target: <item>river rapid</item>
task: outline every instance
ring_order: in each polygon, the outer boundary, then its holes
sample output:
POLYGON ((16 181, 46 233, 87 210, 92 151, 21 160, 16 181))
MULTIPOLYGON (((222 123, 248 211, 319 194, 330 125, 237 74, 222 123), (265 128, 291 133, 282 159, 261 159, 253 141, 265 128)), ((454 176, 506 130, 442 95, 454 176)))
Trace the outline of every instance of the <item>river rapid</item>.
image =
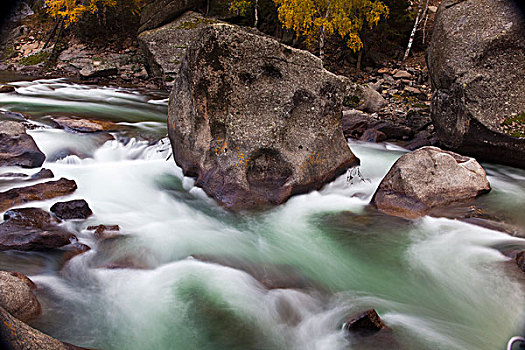
MULTIPOLYGON (((293 197, 281 206, 259 213, 228 213, 209 198, 174 163, 166 133, 167 95, 129 89, 79 85, 61 79, 11 82, 17 93, 0 94, 0 109, 26 114, 37 128, 28 131, 47 157, 44 167, 52 170, 56 178, 64 177, 75 180, 79 189, 68 197, 24 205, 46 209, 59 200, 86 199, 94 213, 88 220, 69 220, 62 224, 92 249, 63 264, 54 252, 0 252, 0 269, 24 272, 38 285, 37 295, 43 306, 43 315, 33 326, 65 342, 100 349, 210 349, 298 349, 325 350, 352 349, 503 349, 510 336, 523 334, 525 323, 525 282, 515 263, 501 252, 511 249, 525 249, 525 239, 451 219, 427 217, 411 221, 385 216, 367 207, 370 199, 383 176, 404 150, 394 145, 350 142, 351 150, 361 159, 360 176, 343 175, 319 191, 293 197), (70 115, 116 121, 123 128, 110 141, 105 134, 80 134, 52 128, 50 115, 70 115), (392 331, 364 342, 347 336, 341 327, 347 317, 374 307, 392 331), (119 236, 97 241, 88 225, 120 225, 119 236), (266 289, 254 276, 253 271, 264 271, 272 279, 304 288, 266 289)), ((485 210, 525 229, 525 170, 483 163, 493 190, 477 201, 485 210)), ((0 172, 24 172, 32 175, 36 170, 5 167, 0 172)), ((1 192, 15 186, 0 176, 1 192)))

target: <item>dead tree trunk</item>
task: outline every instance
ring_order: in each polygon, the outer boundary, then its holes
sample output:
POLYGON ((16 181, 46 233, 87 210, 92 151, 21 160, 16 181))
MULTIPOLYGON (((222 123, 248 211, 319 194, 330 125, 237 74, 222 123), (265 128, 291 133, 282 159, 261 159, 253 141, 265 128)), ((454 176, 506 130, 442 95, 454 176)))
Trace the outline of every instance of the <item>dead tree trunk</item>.
POLYGON ((424 10, 422 5, 424 0, 420 0, 419 5, 418 13, 412 30, 407 48, 404 55, 403 60, 404 61, 408 58, 411 48, 413 44, 414 37, 421 22, 425 16, 428 9, 428 6, 429 0, 426 0, 424 10))

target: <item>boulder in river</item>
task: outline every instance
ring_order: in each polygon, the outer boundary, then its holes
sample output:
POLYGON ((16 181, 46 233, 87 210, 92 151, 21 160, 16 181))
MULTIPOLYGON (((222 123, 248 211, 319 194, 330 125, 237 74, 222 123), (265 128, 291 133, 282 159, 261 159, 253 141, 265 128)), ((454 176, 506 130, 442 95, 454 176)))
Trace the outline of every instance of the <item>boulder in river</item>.
POLYGON ((119 125, 113 122, 100 120, 88 119, 74 118, 61 116, 51 118, 51 120, 57 124, 61 128, 72 131, 83 133, 91 133, 105 131, 114 131, 119 129, 119 125))
POLYGON ((13 273, 4 271, 0 271, 0 306, 7 310, 10 314, 23 322, 30 322, 39 317, 42 311, 41 306, 35 295, 33 294, 32 290, 35 286, 33 282, 29 280, 26 276, 19 273, 13 273))
POLYGON ((227 208, 236 210, 260 208, 283 203, 292 195, 318 189, 359 162, 348 147, 341 130, 342 101, 345 87, 345 80, 323 69, 321 61, 310 53, 285 46, 273 39, 233 25, 214 24, 202 30, 200 37, 190 45, 182 62, 180 73, 170 97, 168 128, 175 160, 187 176, 197 177, 196 184, 227 208))
POLYGON ((479 195, 490 191, 490 186, 484 170, 474 158, 467 157, 451 152, 442 150, 436 147, 428 146, 406 154, 399 158, 383 179, 372 199, 372 204, 380 210, 389 214, 410 218, 425 215, 432 208, 447 205, 454 202, 463 201, 475 198, 479 195))
POLYGON ((465 1, 447 0, 442 2, 437 13, 428 58, 429 71, 435 89, 432 99, 431 109, 432 119, 441 144, 449 149, 485 160, 525 168, 525 85, 522 80, 525 75, 525 19, 514 1, 501 1, 487 0, 465 1))
POLYGON ((40 167, 43 163, 45 159, 45 156, 38 147, 31 136, 27 134, 24 125, 20 123, 12 121, 0 121, 0 166, 19 166, 29 168, 40 167))
POLYGON ((48 213, 38 208, 21 208, 7 211, 4 215, 4 222, 0 223, 0 251, 5 250, 21 250, 25 251, 53 249, 68 245, 77 238, 75 235, 57 226, 57 221, 48 213))
POLYGON ((374 309, 370 309, 356 316, 349 318, 345 323, 343 327, 345 331, 358 335, 363 336, 367 336, 372 335, 382 330, 387 328, 377 313, 374 309))
POLYGON ((62 342, 47 335, 31 327, 12 315, 4 308, 0 306, 0 348, 11 350, 78 350, 85 349, 66 343, 62 342))
POLYGON ((171 0, 153 0, 142 9, 141 13, 139 33, 141 32, 159 27, 174 20, 183 13, 189 10, 196 10, 205 4, 204 0, 179 0, 175 1, 171 0))
POLYGON ((93 213, 88 204, 85 200, 81 199, 79 200, 73 200, 65 202, 58 202, 53 205, 50 209, 58 218, 63 219, 85 219, 93 214, 93 213))
POLYGON ((163 82, 170 83, 174 81, 178 73, 182 60, 189 45, 198 38, 201 29, 219 21, 213 19, 207 18, 198 13, 189 11, 184 14, 172 22, 161 27, 142 32, 138 37, 139 42, 147 60, 150 71, 156 77, 161 78, 163 82))
POLYGON ((56 181, 50 181, 30 186, 24 187, 14 188, 4 192, 0 192, 0 212, 15 206, 29 202, 49 199, 70 194, 74 192, 77 188, 75 181, 62 178, 56 181))

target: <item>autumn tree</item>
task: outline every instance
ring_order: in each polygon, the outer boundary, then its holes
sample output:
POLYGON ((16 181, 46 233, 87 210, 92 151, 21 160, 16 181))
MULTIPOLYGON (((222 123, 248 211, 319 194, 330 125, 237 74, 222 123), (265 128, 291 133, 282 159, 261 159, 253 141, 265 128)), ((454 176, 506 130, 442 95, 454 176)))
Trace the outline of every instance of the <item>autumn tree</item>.
POLYGON ((332 34, 337 34, 346 40, 347 46, 355 52, 359 51, 363 46, 359 33, 365 24, 371 28, 377 24, 381 18, 388 16, 389 11, 387 6, 382 1, 376 0, 274 0, 278 8, 278 16, 284 27, 292 30, 298 34, 305 35, 310 43, 318 41, 319 55, 322 60, 324 59, 324 49, 326 36, 332 34))
POLYGON ((117 4, 116 0, 46 0, 46 5, 48 9, 48 13, 54 18, 63 20, 64 24, 66 27, 73 23, 78 22, 82 16, 87 13, 95 13, 103 6, 113 7, 117 4))

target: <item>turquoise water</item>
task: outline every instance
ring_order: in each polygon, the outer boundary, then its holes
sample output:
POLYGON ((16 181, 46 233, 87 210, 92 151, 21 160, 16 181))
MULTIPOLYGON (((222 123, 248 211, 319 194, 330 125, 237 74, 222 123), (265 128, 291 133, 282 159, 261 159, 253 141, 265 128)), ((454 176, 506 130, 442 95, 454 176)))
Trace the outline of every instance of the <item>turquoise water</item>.
MULTIPOLYGON (((0 252, 0 269, 14 269, 28 274, 36 283, 45 314, 33 325, 56 338, 78 345, 103 349, 504 349, 509 337, 522 333, 525 325, 525 303, 524 276, 502 250, 525 247, 524 239, 450 219, 426 217, 412 221, 381 215, 367 205, 381 178, 404 151, 394 145, 350 143, 351 150, 361 159, 363 180, 342 176, 318 191, 294 197, 285 204, 263 213, 235 214, 224 211, 174 164, 166 134, 167 96, 123 89, 76 85, 60 80, 14 83, 18 94, 0 94, 0 108, 23 113, 39 128, 29 131, 48 159, 44 165, 58 177, 75 179, 79 190, 64 199, 85 198, 95 214, 87 220, 63 223, 92 249, 62 265, 58 253, 0 252), (113 134, 115 141, 99 135, 74 134, 51 128, 50 116, 64 114, 101 118, 119 122, 123 130, 113 134), (341 327, 347 317, 374 307, 392 331, 364 342, 346 337, 341 327), (96 240, 86 226, 100 224, 119 224, 121 236, 112 239, 96 240), (261 275, 285 288, 267 290, 259 280, 261 275)), ((525 171, 486 164, 493 191, 478 201, 478 205, 514 225, 524 228, 525 171)), ((48 210, 55 200, 27 204, 48 210)), ((31 171, 6 167, 5 171, 31 171)), ((11 185, 2 183, 2 191, 11 185)))

